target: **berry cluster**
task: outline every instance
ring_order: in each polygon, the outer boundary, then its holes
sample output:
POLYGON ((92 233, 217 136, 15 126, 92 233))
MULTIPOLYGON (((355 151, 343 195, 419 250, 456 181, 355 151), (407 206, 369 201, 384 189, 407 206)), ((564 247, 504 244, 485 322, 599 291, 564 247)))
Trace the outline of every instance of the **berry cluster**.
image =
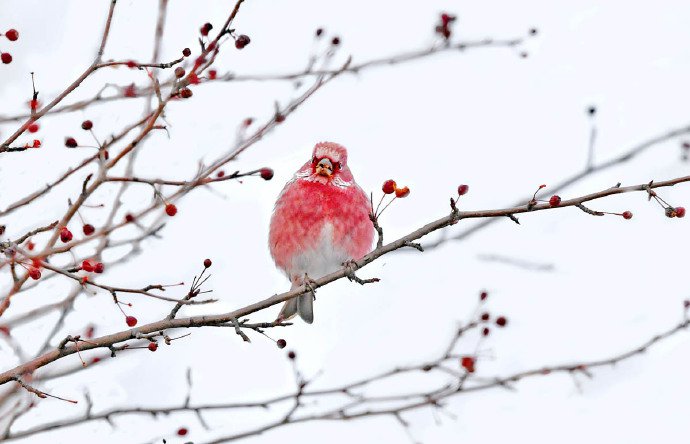
POLYGON ((372 204, 371 214, 374 219, 377 219, 394 200, 398 198, 404 198, 410 195, 410 190, 408 186, 398 187, 396 183, 393 179, 389 179, 383 183, 382 188, 383 194, 375 210, 374 209, 372 204), (393 198, 379 211, 384 200, 387 195, 393 195, 393 198))
MULTIPOLYGON (((16 29, 8 29, 4 34, 4 37, 13 42, 14 41, 18 40, 19 34, 16 29)), ((0 60, 4 64, 8 64, 12 62, 13 58, 11 54, 7 52, 0 51, 0 60)), ((1 37, 3 34, 0 34, 1 37)))

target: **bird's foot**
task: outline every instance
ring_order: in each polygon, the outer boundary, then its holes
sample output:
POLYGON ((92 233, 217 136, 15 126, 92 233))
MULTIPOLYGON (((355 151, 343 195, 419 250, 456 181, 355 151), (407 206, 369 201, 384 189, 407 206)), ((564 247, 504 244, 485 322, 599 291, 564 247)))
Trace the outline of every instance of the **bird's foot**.
POLYGON ((316 299, 315 295, 316 291, 316 281, 312 279, 305 273, 303 280, 303 284, 307 290, 308 290, 312 293, 314 301, 316 299))

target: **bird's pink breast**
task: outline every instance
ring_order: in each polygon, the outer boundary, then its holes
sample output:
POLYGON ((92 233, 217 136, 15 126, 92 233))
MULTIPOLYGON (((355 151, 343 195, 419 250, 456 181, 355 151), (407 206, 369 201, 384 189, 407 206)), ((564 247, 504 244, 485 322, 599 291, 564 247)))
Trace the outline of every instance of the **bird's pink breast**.
POLYGON ((363 191, 353 182, 350 186, 344 187, 318 182, 297 179, 287 185, 277 202, 271 222, 269 237, 269 247, 277 266, 282 269, 292 278, 295 274, 308 273, 312 270, 336 270, 344 260, 360 258, 370 251, 374 234, 373 227, 369 218, 369 201, 363 191), (299 259, 304 257, 310 258, 306 261, 333 262, 331 263, 307 264, 303 267, 299 259), (333 245, 328 245, 331 237, 333 245), (333 251, 323 251, 329 248, 333 251))

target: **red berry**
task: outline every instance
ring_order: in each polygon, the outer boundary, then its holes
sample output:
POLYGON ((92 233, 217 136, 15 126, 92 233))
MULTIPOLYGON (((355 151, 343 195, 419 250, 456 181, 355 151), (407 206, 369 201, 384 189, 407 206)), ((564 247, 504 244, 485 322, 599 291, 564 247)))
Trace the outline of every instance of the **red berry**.
POLYGON ((553 195, 549 200, 549 204, 551 207, 555 207, 560 205, 561 201, 561 198, 557 195, 553 195))
POLYGON ((177 67, 176 69, 175 67, 174 73, 177 78, 182 78, 185 74, 186 73, 185 69, 181 67, 177 67))
POLYGON ((629 211, 626 211, 622 213, 622 216, 627 220, 631 219, 633 217, 633 213, 629 211))
POLYGON ((287 344, 285 339, 279 339, 276 341, 277 347, 281 349, 285 348, 287 344))
POLYGON ((469 186, 464 184, 458 186, 458 190, 457 190, 459 195, 463 195, 467 193, 469 190, 469 186))
POLYGON ((250 43, 250 39, 247 35, 241 34, 243 35, 239 35, 235 41, 235 45, 237 49, 242 49, 250 43))
POLYGON ((73 236, 71 232, 67 227, 63 227, 60 231, 60 238, 63 243, 66 243, 72 240, 73 236))
POLYGON ((31 110, 37 110, 40 104, 38 100, 37 99, 33 99, 29 101, 29 105, 31 110))
POLYGON ((83 233, 88 236, 94 233, 95 231, 95 229, 93 225, 89 224, 85 224, 84 226, 83 224, 83 233))
POLYGON ((148 349, 153 352, 155 352, 157 350, 158 346, 157 342, 150 342, 148 345, 148 349))
POLYGON ((246 118, 243 122, 243 125, 246 127, 250 126, 253 122, 253 118, 249 117, 250 118, 246 118))
POLYGON ((165 211, 167 215, 171 217, 176 215, 177 213, 177 207, 173 204, 169 203, 165 205, 165 211))
POLYGON ((496 319, 496 323, 498 326, 503 327, 507 324, 507 319, 503 316, 501 316, 496 319))
POLYGON ((184 98, 185 99, 192 97, 193 93, 192 92, 189 88, 182 88, 180 91, 180 97, 184 98))
POLYGON ((69 148, 74 148, 78 146, 78 144, 75 138, 71 137, 69 137, 65 139, 65 146, 69 148))
POLYGON ((205 268, 207 268, 211 267, 212 263, 212 262, 209 258, 205 259, 203 263, 205 268))
POLYGON ((215 80, 217 77, 217 71, 214 69, 210 69, 208 73, 210 81, 211 80, 215 80))
POLYGON ((0 53, 0 59, 4 64, 8 64, 12 62, 12 58, 11 54, 7 53, 0 53))
POLYGON ((132 316, 126 316, 126 322, 129 327, 133 327, 136 326, 138 321, 136 317, 132 316))
POLYGON ((81 269, 87 272, 91 272, 94 270, 94 266, 92 262, 89 260, 85 260, 82 262, 81 269))
POLYGON ((337 37, 333 37, 332 42, 331 40, 332 45, 336 46, 340 44, 340 38, 336 36, 337 37))
POLYGON ((189 57, 191 54, 191 50, 188 48, 184 48, 182 52, 184 57, 189 57))
POLYGON ((34 148, 40 148, 41 144, 40 140, 34 138, 32 146, 34 148))
POLYGON ((39 126, 37 123, 33 123, 28 126, 28 130, 30 133, 34 133, 38 131, 39 130, 39 126))
POLYGON ((685 208, 683 207, 675 207, 676 217, 681 218, 685 216, 685 208))
POLYGON ((135 218, 131 213, 127 213, 125 216, 125 221, 128 223, 134 222, 135 218))
POLYGON ((482 333, 483 336, 488 336, 490 332, 490 329, 488 327, 484 327, 486 328, 483 328, 482 333))
POLYGON ((90 130, 93 126, 93 124, 91 120, 86 120, 82 122, 81 127, 84 130, 90 130))
POLYGON ((225 176, 225 172, 222 170, 221 170, 217 172, 216 175, 217 178, 221 178, 225 176))
POLYGON ((486 291, 482 291, 480 294, 480 300, 483 301, 488 297, 488 293, 486 291))
POLYGON ((294 360, 296 357, 296 353, 293 351, 289 351, 288 354, 288 358, 292 360, 294 360))
POLYGON ((17 30, 15 29, 9 29, 5 34, 6 38, 11 41, 15 41, 17 40, 19 35, 17 30))
POLYGON ((395 193, 397 198, 403 198, 407 197, 410 193, 410 191, 409 187, 406 186, 402 188, 396 188, 395 193))
POLYGON ((35 244, 31 241, 30 240, 27 244, 27 248, 30 252, 31 251, 35 248, 35 244))
POLYGON ((104 269, 104 264, 100 262, 99 262, 95 264, 93 269, 95 273, 103 273, 104 269))
POLYGON ((137 67, 137 63, 133 60, 130 60, 126 62, 126 66, 130 68, 134 68, 137 67))
POLYGON ((29 275, 32 279, 36 280, 40 279, 41 275, 41 271, 37 268, 31 267, 29 270, 29 275))
POLYGON ((490 318, 490 316, 488 312, 483 312, 480 318, 483 321, 488 321, 490 318))
POLYGON ((213 28, 212 24, 208 23, 206 23, 201 27, 200 32, 203 36, 207 36, 208 34, 213 28))
POLYGON ((137 92, 134 83, 131 84, 124 88, 123 95, 126 97, 132 98, 137 96, 137 92))
POLYGON ((275 117, 275 121, 278 123, 280 123, 284 122, 286 118, 285 115, 278 113, 275 117))
POLYGON ((391 179, 385 181, 382 187, 382 191, 386 194, 391 194, 395 192, 397 186, 395 181, 391 179))
POLYGON ((270 180, 272 179, 274 175, 274 171, 270 168, 262 168, 260 171, 260 175, 262 179, 266 180, 270 180))
POLYGON ((473 357, 469 356, 463 356, 461 359, 461 366, 469 373, 473 373, 475 370, 475 360, 473 357))
POLYGON ((176 432, 178 436, 186 436, 188 433, 188 429, 184 427, 180 427, 176 432))

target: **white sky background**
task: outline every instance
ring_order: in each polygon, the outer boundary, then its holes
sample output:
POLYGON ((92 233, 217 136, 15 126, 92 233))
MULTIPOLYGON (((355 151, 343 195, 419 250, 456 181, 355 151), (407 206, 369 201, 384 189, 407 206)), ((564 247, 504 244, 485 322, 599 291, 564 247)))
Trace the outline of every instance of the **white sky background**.
MULTIPOLYGON (((688 123, 690 56, 687 2, 507 2, 376 2, 246 1, 234 26, 253 40, 243 52, 228 48, 217 59, 218 72, 273 73, 303 69, 311 49, 313 31, 320 26, 342 38, 341 61, 349 53, 358 61, 430 45, 439 12, 457 13, 456 34, 464 39, 520 37, 536 26, 540 34, 527 42, 528 59, 509 49, 484 49, 437 55, 420 61, 344 76, 321 90, 274 132, 254 146, 227 170, 272 166, 277 173, 270 183, 254 178, 214 185, 215 194, 201 189, 177 203, 180 214, 167 220, 163 239, 146 241, 145 253, 125 265, 108 271, 101 280, 129 287, 191 280, 206 256, 214 260, 209 286, 220 301, 216 306, 183 309, 184 314, 227 311, 288 289, 288 282, 274 267, 266 246, 271 207, 282 186, 308 157, 315 141, 332 139, 349 147, 351 169, 363 189, 378 192, 382 181, 391 177, 412 189, 410 197, 393 205, 381 218, 387 240, 393 240, 448 212, 448 198, 462 182, 471 186, 461 205, 466 209, 498 208, 530 195, 539 184, 553 184, 581 169, 586 161, 590 122, 585 110, 591 104, 598 106, 596 160, 606 160, 651 137, 688 123)), ((490 290, 489 310, 509 317, 509 328, 494 332, 483 346, 477 375, 504 375, 541 366, 608 357, 633 347, 678 322, 687 293, 688 219, 670 220, 641 194, 607 198, 590 206, 605 211, 632 210, 635 218, 592 217, 572 208, 522 216, 520 227, 506 219, 466 240, 424 253, 390 254, 358 273, 363 277, 380 276, 382 283, 363 287, 342 280, 319 291, 314 326, 301 323, 270 335, 285 338, 307 377, 322 372, 313 388, 348 382, 398 366, 436 358, 458 324, 472 315, 480 289, 490 290), (555 266, 554 272, 536 272, 477 258, 488 253, 555 266)), ((595 379, 580 378, 581 393, 566 374, 517 383, 517 391, 494 390, 455 397, 446 407, 457 419, 441 415, 439 425, 428 407, 405 415, 415 440, 426 443, 522 440, 545 443, 677 441, 686 431, 690 337, 685 332, 614 368, 595 371, 595 379)), ((113 406, 177 404, 185 399, 184 369, 193 366, 193 402, 253 401, 293 390, 292 370, 283 352, 262 336, 245 345, 231 330, 207 328, 154 353, 143 350, 125 353, 107 364, 46 385, 47 392, 78 399, 87 387, 97 410, 113 406)), ((34 71, 44 101, 60 91, 90 63, 99 39, 108 2, 0 0, 0 28, 17 27, 21 40, 0 47, 13 53, 14 63, 0 67, 0 115, 24 111, 30 91, 29 71, 34 71)), ((272 114, 274 99, 284 103, 297 94, 290 83, 217 83, 195 87, 193 99, 168 107, 169 139, 159 131, 144 143, 137 174, 145 177, 191 178, 200 158, 209 161, 232 146, 237 125, 248 115, 264 120, 272 114)), ((62 147, 66 135, 87 139, 78 125, 87 117, 103 137, 139 117, 144 102, 136 100, 41 120, 41 150, 3 156, 0 166, 0 208, 58 175, 83 154, 62 147)), ((173 435, 179 425, 191 429, 187 439, 200 442, 277 417, 279 411, 207 414, 213 430, 206 433, 192 414, 154 420, 144 416, 119 417, 116 429, 96 422, 25 442, 98 442, 136 442, 166 437, 171 444, 185 441, 173 435)), ((405 431, 391 418, 293 425, 247 440, 258 444, 279 439, 289 442, 407 442, 405 431)), ((613 186, 687 175, 688 163, 681 163, 678 139, 659 145, 628 164, 600 173, 558 194, 565 198, 613 186)), ((158 1, 119 1, 105 58, 149 60, 158 1)), ((219 27, 233 4, 229 1, 171 2, 161 60, 173 60, 186 45, 194 50, 199 26, 208 20, 219 27)), ((37 204, 5 220, 10 238, 57 218, 81 187, 82 174, 37 204)), ((81 299, 68 319, 72 335, 93 321, 99 336, 124 329, 124 321, 107 294, 81 299)), ((91 97, 104 83, 146 82, 143 71, 103 70, 80 86, 73 99, 91 97)), ((12 302, 15 315, 41 301, 61 300, 69 286, 57 279, 12 302)), ((83 407, 47 400, 17 425, 22 427, 80 413, 83 407)), ((166 304, 131 297, 140 324, 157 320, 170 311, 166 304)), ((149 188, 132 186, 126 198, 129 209, 143 208, 152 198, 149 188)), ((49 317, 12 333, 26 342, 53 326, 49 317)), ((690 186, 659 191, 672 204, 690 206, 690 186)), ((105 210, 82 211, 97 226, 105 210)), ((113 199, 115 186, 93 198, 96 203, 113 199)), ((16 365, 1 349, 0 369, 16 365)), ((277 307, 251 319, 273 320, 277 307)), ((422 388, 421 378, 402 384, 402 388, 422 388)), ((457 351, 470 352, 475 342, 464 341, 457 351)), ((7 136, 16 125, 0 125, 0 135, 7 136)), ((182 296, 186 288, 176 288, 169 295, 182 296)), ((462 221, 452 232, 470 225, 462 221)))

